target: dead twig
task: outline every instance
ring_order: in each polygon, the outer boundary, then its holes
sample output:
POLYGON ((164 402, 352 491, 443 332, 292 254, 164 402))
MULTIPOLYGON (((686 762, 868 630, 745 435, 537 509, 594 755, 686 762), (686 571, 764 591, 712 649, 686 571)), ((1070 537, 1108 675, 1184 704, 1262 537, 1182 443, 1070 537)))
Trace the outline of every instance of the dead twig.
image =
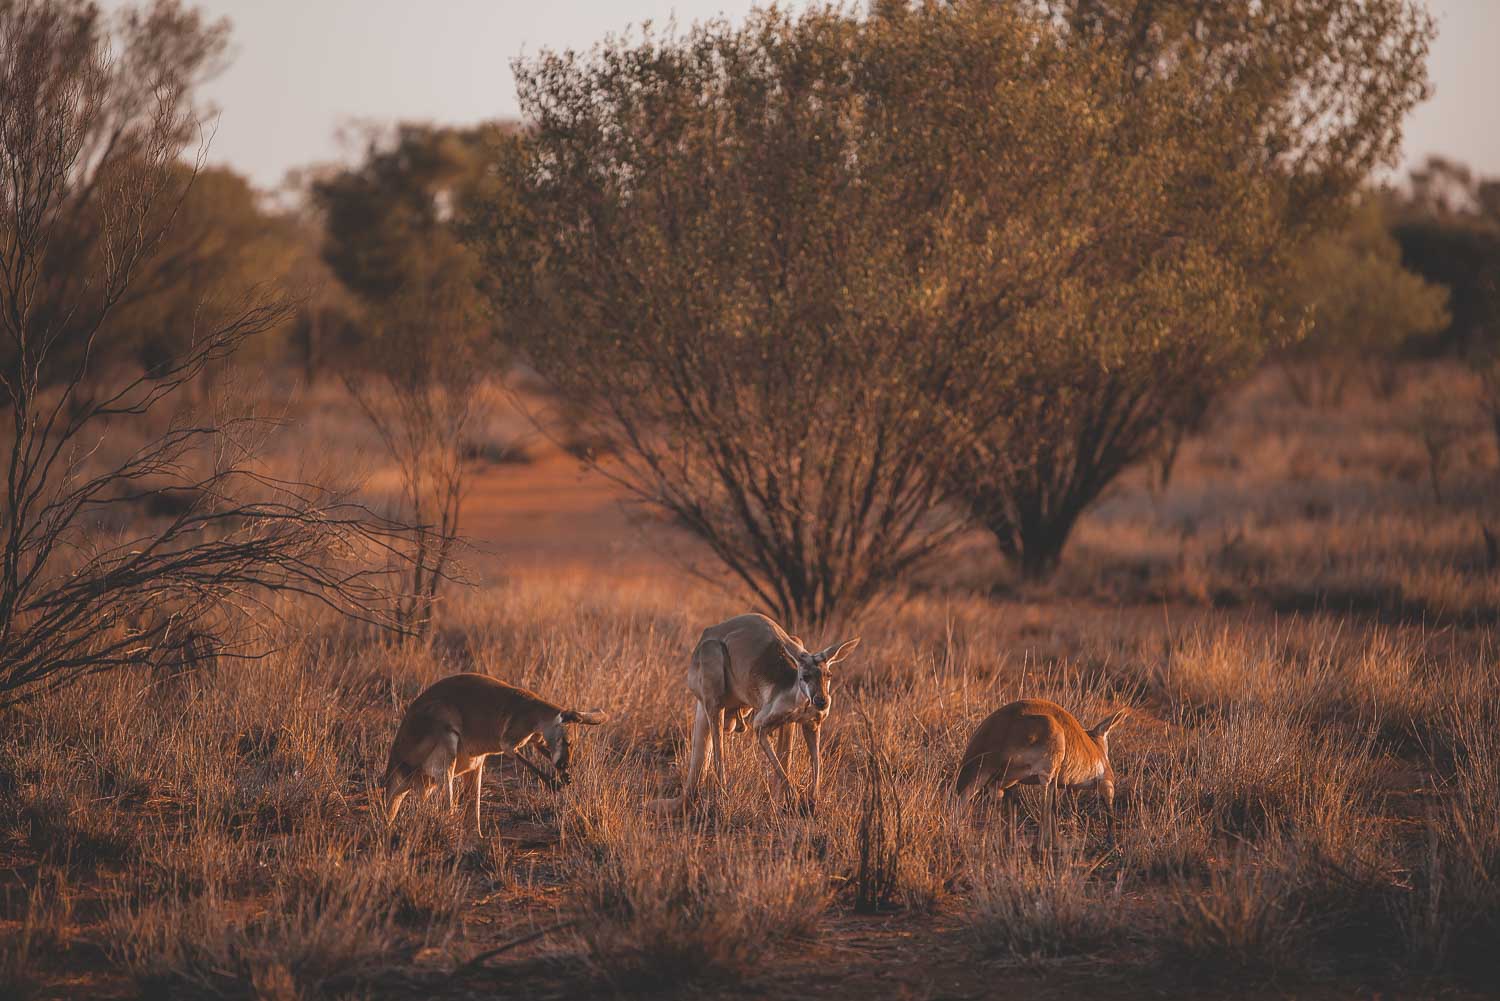
POLYGON ((579 919, 575 918, 553 924, 516 939, 511 940, 497 947, 481 952, 458 967, 452 972, 452 977, 456 978, 479 968, 488 960, 510 950, 540 939, 555 932, 567 929, 579 923, 579 919))

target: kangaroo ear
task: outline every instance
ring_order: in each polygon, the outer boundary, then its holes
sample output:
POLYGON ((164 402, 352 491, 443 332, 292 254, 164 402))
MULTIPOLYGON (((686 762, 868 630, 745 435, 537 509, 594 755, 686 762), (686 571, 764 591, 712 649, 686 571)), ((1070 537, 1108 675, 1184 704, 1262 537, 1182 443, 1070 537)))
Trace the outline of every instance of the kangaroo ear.
POLYGON ((563 723, 578 723, 591 726, 605 723, 608 719, 608 714, 601 710, 586 712, 581 712, 574 710, 565 710, 562 714, 563 723))
POLYGON ((1123 708, 1113 712, 1095 726, 1091 732, 1096 736, 1107 736, 1110 730, 1131 714, 1130 708, 1123 708))
POLYGON ((836 646, 831 646, 818 653, 817 657, 829 666, 837 663, 843 659, 857 647, 860 642, 860 638, 856 637, 836 646))

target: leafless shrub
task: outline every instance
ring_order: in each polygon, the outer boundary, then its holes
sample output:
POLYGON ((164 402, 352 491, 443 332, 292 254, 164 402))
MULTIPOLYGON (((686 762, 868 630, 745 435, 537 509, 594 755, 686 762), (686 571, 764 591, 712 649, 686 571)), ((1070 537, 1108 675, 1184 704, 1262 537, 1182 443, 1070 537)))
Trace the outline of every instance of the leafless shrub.
POLYGON ((269 477, 256 466, 257 449, 273 422, 251 416, 180 413, 114 461, 99 446, 145 421, 208 367, 229 359, 244 342, 288 317, 289 303, 257 289, 238 301, 206 304, 183 351, 136 375, 103 376, 94 359, 107 355, 110 315, 129 295, 139 268, 153 259, 185 192, 174 165, 192 125, 175 89, 157 88, 148 112, 130 126, 132 156, 117 160, 89 192, 102 221, 102 251, 83 295, 65 306, 66 323, 48 309, 44 255, 68 224, 81 166, 119 95, 101 40, 78 30, 77 12, 63 5, 23 4, 0 8, 0 339, 4 346, 0 385, 10 418, 0 430, 7 447, 5 494, 0 500, 0 703, 112 667, 147 662, 173 633, 216 618, 264 619, 274 595, 305 595, 365 621, 388 624, 385 571, 369 569, 371 559, 397 549, 400 528, 314 485, 269 477), (158 525, 117 533, 112 515, 168 491, 175 502, 158 525))
POLYGON ((1436 502, 1441 505, 1444 501, 1442 481, 1454 448, 1460 439, 1461 433, 1447 413, 1443 398, 1429 394, 1422 398, 1412 422, 1414 431, 1423 446, 1429 482, 1436 502))
POLYGON ((371 135, 364 162, 316 181, 311 191, 325 221, 324 260, 358 301, 359 345, 342 369, 344 383, 394 461, 401 480, 400 516, 417 526, 408 556, 411 581, 397 609, 399 622, 414 632, 428 634, 442 582, 453 573, 466 477, 471 461, 464 442, 485 419, 490 397, 480 388, 492 365, 494 341, 475 292, 474 255, 456 239, 450 217, 477 179, 477 148, 486 140, 486 130, 450 130, 407 124, 396 127, 392 136, 371 135))
MULTIPOLYGON (((400 472, 402 499, 399 516, 414 525, 412 547, 393 555, 393 561, 409 565, 410 580, 396 606, 396 623, 417 634, 428 634, 441 583, 455 576, 454 557, 459 541, 460 516, 470 458, 463 448, 464 434, 479 415, 477 387, 482 374, 472 358, 448 358, 423 366, 406 356, 384 367, 346 373, 345 384, 380 437, 400 472)), ((409 332, 409 344, 423 344, 430 331, 409 332)), ((439 341, 416 353, 427 355, 441 354, 443 342, 439 341)))

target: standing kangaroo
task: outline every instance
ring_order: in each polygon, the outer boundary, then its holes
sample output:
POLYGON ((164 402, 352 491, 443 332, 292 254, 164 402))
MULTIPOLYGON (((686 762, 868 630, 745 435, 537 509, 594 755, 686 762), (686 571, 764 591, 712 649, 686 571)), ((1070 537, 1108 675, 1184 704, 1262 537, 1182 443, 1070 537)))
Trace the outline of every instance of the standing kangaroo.
POLYGON ((696 698, 690 760, 681 797, 655 801, 657 808, 674 808, 693 801, 707 766, 707 753, 710 741, 720 786, 726 781, 723 736, 727 713, 737 717, 737 724, 743 727, 742 710, 752 711, 748 724, 784 788, 795 797, 795 790, 786 769, 790 759, 791 724, 799 725, 811 759, 811 775, 807 806, 814 809, 820 786, 820 728, 830 709, 829 669, 848 655, 860 641, 856 638, 814 653, 763 614, 744 614, 705 629, 694 651, 687 676, 688 686, 696 698), (772 749, 769 733, 778 730, 779 752, 772 749))
POLYGON ((446 783, 448 809, 454 809, 453 779, 473 772, 475 789, 474 830, 482 835, 480 812, 484 758, 492 754, 504 754, 523 765, 554 790, 570 783, 568 724, 598 725, 608 720, 605 712, 566 710, 530 692, 481 674, 465 673, 444 678, 422 691, 407 709, 393 741, 383 782, 388 823, 393 821, 406 795, 415 790, 427 796, 441 781, 446 783), (529 746, 549 753, 556 777, 547 775, 518 752, 529 746))
POLYGON ((997 798, 1003 798, 1007 790, 1018 784, 1043 785, 1054 810, 1057 789, 1093 787, 1105 803, 1111 838, 1114 830, 1113 804, 1116 779, 1109 761, 1108 734, 1129 712, 1128 708, 1115 711, 1090 730, 1086 730, 1072 714, 1055 703, 1040 699, 1023 699, 997 709, 977 727, 963 754, 953 791, 966 804, 985 787, 993 785, 997 798))

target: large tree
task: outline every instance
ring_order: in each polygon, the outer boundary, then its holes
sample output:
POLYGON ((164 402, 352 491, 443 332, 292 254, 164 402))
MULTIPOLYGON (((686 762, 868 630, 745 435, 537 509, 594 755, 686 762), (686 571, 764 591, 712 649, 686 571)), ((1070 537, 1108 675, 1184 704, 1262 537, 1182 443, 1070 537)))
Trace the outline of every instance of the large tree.
MULTIPOLYGON (((1430 17, 1412 0, 1001 0, 990 6, 1039 11, 1067 49, 1091 53, 1106 70, 1098 85, 1109 90, 1115 129, 1111 157, 1099 163, 1096 183, 1109 185, 1125 160, 1142 166, 1115 189, 1121 200, 1100 218, 1101 231, 1116 234, 1108 255, 1077 284, 1068 308, 1038 316, 1033 332, 1052 349, 1032 355, 1014 374, 1027 389, 1020 405, 971 456, 958 488, 1025 578, 1044 578, 1055 566, 1076 520, 1125 468, 1171 441, 1177 430, 1194 425, 1217 392, 1287 334, 1274 294, 1302 242, 1341 219, 1361 182, 1398 152, 1401 121, 1426 90, 1425 58, 1432 31, 1430 17)), ((915 24, 933 15, 897 6, 892 18, 915 24)))
MULTIPOLYGON (((1117 52, 1071 44, 1068 34, 1030 12, 970 2, 863 19, 832 11, 756 13, 739 29, 715 22, 678 37, 609 42, 587 58, 551 54, 517 68, 530 131, 497 158, 497 189, 475 221, 494 295, 534 365, 565 397, 589 401, 616 452, 599 467, 696 534, 769 611, 808 624, 856 612, 963 530, 944 505, 977 448, 1007 440, 1012 417, 1032 394, 1066 392, 1063 383, 1033 373, 1066 375, 1071 357, 1057 341, 1058 316, 1103 359, 1126 349, 1110 330, 1082 322, 1105 307, 1089 289, 1125 271, 1142 293, 1123 307, 1145 327, 1163 303, 1220 317, 1242 309, 1208 240, 1184 240, 1160 222, 1165 205, 1182 200, 1236 219, 1237 232, 1261 232, 1266 188, 1184 126, 1219 109, 1195 106, 1196 91, 1162 87, 1145 107, 1117 101, 1133 69, 1117 52), (1210 157, 1230 179, 1205 192, 1174 185, 1190 165, 1207 174, 1210 157)), ((1211 341, 1183 366, 1211 365, 1223 346, 1211 341)))

